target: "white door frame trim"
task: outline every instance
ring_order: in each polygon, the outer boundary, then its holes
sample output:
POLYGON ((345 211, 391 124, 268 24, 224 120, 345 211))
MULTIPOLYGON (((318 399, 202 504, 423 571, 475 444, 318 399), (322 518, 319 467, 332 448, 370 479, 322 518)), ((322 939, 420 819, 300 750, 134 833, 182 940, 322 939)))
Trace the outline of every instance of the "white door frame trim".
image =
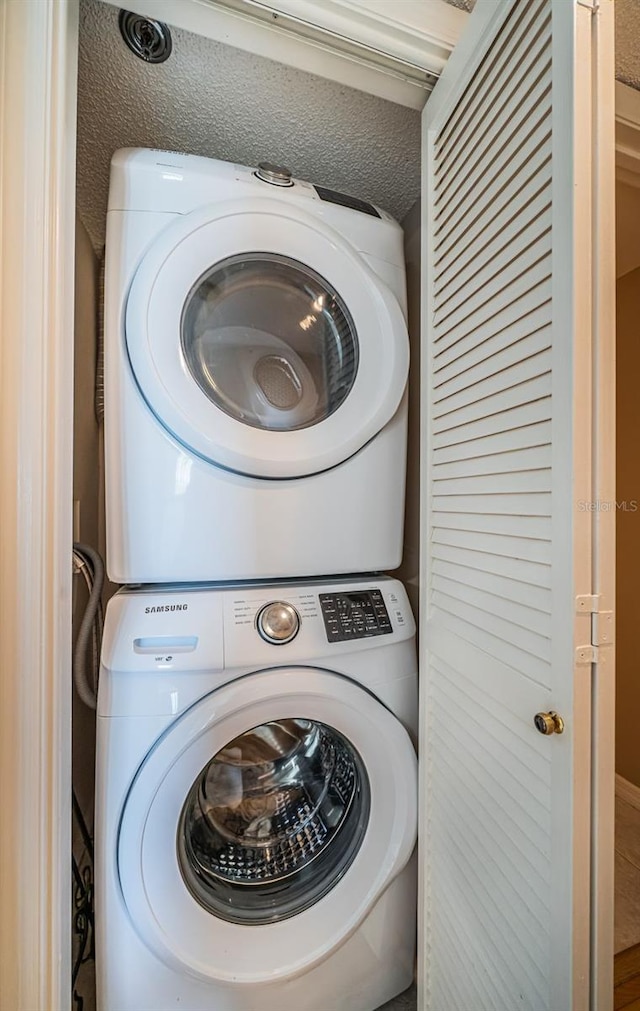
MULTIPOLYGON (((593 293, 592 332, 592 402, 593 450, 592 497, 595 501, 616 501, 615 429, 616 409, 615 324, 616 279, 615 275, 616 247, 615 185, 618 157, 618 135, 621 111, 618 97, 619 89, 629 90, 614 80, 614 54, 615 19, 610 5, 609 12, 598 15, 595 54, 591 71, 596 100, 593 110, 591 205, 593 235, 591 288, 593 293)), ((593 761, 596 751, 592 750, 591 838, 591 1004, 600 1011, 608 1011, 613 1007, 614 926, 615 732, 615 634, 598 636, 598 661, 592 669, 592 741, 597 743, 597 761, 593 761)), ((615 612, 616 511, 604 511, 593 514, 593 593, 598 597, 596 622, 607 622, 606 612, 615 612)), ((640 93, 634 92, 633 98, 640 115, 640 93)))
POLYGON ((71 654, 74 245, 78 0, 41 0, 37 3, 0 0, 0 441, 2 468, 0 487, 0 621, 2 648, 0 655, 0 808, 0 1004, 15 1011, 67 1011, 71 1003, 71 654))

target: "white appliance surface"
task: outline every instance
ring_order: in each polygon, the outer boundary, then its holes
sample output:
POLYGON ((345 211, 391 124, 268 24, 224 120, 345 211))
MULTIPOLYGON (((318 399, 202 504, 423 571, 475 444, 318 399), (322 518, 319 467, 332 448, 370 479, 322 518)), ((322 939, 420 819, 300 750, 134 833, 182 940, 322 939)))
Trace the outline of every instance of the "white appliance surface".
POLYGON ((402 229, 385 211, 296 179, 286 186, 263 181, 253 169, 189 155, 132 149, 116 152, 112 162, 105 268, 105 430, 108 573, 114 581, 125 583, 279 578, 395 568, 401 560, 405 473, 408 346, 402 229))
POLYGON ((404 589, 398 581, 376 576, 268 585, 168 586, 120 591, 108 605, 102 658, 97 727, 96 881, 97 990, 99 1011, 166 1011, 180 1006, 196 1011, 371 1011, 411 985, 415 956, 417 790, 416 759, 417 677, 414 622, 404 589), (271 747, 268 757, 251 749, 271 747))

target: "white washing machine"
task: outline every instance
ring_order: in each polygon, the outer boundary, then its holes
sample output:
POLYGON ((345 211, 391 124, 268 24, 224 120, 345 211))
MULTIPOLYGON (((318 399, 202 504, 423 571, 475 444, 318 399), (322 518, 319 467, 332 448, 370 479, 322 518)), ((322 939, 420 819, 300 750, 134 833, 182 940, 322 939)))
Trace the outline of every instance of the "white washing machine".
POLYGON ((415 751, 417 684, 413 618, 401 583, 383 578, 209 588, 171 587, 121 591, 109 603, 103 646, 97 729, 96 872, 97 995, 99 1011, 372 1011, 411 984, 415 955, 417 784, 415 751))
POLYGON ((401 561, 405 472, 408 347, 402 229, 382 209, 291 177, 285 169, 264 165, 258 170, 198 157, 145 150, 122 150, 113 157, 107 223, 105 291, 105 406, 108 575, 121 583, 272 578, 394 569, 401 561))

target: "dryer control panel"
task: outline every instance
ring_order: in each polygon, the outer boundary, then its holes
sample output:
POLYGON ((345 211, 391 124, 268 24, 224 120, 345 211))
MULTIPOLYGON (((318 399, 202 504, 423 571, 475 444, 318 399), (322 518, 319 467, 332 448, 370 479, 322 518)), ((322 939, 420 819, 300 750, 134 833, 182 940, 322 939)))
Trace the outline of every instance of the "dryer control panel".
POLYGON ((340 642, 392 633, 392 627, 388 612, 380 588, 371 590, 321 593, 319 597, 328 642, 340 642))

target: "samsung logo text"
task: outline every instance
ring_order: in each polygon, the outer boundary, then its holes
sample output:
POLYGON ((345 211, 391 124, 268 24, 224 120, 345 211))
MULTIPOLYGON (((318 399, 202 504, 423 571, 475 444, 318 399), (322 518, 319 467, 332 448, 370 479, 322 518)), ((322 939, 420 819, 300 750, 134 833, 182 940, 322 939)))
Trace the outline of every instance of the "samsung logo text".
POLYGON ((187 611, 189 605, 185 603, 183 604, 175 604, 151 606, 145 608, 145 614, 163 612, 187 611))

